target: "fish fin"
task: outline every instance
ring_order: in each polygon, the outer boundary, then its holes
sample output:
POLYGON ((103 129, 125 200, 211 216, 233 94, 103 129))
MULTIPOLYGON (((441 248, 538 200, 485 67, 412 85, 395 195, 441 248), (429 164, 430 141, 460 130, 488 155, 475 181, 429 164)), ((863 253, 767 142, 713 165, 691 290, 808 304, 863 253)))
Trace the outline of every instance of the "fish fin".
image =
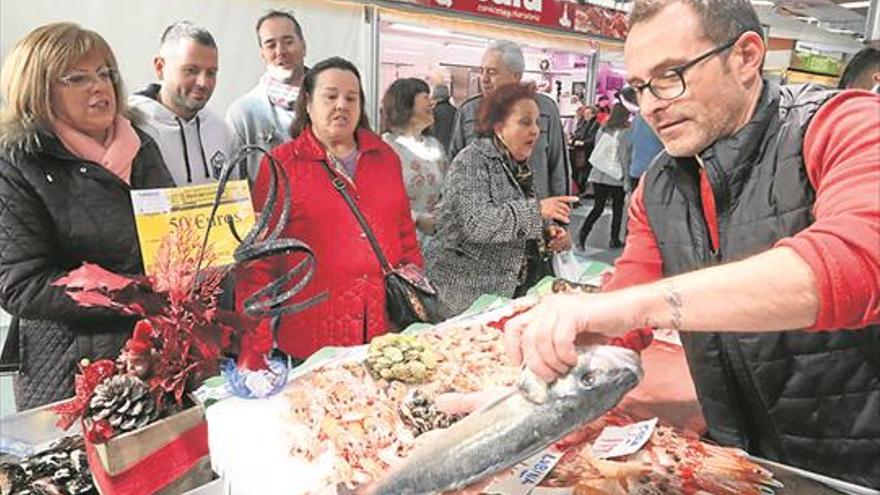
POLYGON ((487 412, 506 400, 515 395, 519 393, 519 390, 514 387, 509 390, 501 394, 496 398, 490 401, 471 412, 472 415, 482 414, 487 412))

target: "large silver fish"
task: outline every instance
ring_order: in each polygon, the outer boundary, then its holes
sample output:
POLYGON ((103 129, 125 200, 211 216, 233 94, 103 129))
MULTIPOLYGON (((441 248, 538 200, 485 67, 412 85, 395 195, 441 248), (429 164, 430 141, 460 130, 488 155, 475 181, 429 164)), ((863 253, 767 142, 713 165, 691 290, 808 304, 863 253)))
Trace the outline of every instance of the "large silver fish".
POLYGON ((591 346, 579 349, 578 363, 569 372, 548 386, 528 370, 524 371, 518 383, 519 391, 481 412, 474 413, 438 435, 432 443, 418 447, 398 466, 376 485, 372 495, 419 495, 458 489, 518 463, 536 454, 586 423, 597 418, 618 404, 625 394, 637 385, 643 375, 639 354, 625 348, 608 346, 591 346))

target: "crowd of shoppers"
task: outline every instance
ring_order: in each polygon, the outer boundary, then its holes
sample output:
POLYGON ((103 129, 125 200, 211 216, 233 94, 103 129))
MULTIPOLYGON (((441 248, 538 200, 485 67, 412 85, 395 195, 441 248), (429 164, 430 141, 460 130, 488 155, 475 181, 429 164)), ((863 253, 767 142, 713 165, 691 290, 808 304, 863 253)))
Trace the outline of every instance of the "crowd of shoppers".
MULTIPOLYGON (((711 440, 758 455, 875 488, 880 483, 880 366, 880 221, 880 100, 877 50, 867 49, 853 57, 840 82, 840 93, 813 86, 781 87, 761 77, 766 48, 762 24, 747 0, 635 0, 624 50, 628 85, 601 109, 582 105, 568 148, 555 102, 521 80, 526 67, 521 48, 508 40, 491 43, 480 59, 481 93, 454 107, 447 87, 413 79, 396 80, 382 97, 382 137, 369 126, 359 68, 336 56, 305 67, 306 39, 294 15, 274 10, 258 18, 254 31, 266 70, 255 87, 232 104, 224 121, 206 108, 219 77, 219 47, 209 31, 182 20, 163 31, 153 65, 157 82, 127 98, 113 51, 99 34, 65 22, 38 27, 21 39, 4 59, 0 81, 0 305, 13 316, 10 330, 20 341, 19 408, 33 407, 72 396, 77 362, 116 357, 134 322, 109 310, 80 307, 52 282, 87 262, 124 275, 144 273, 129 192, 136 189, 183 186, 216 180, 217 172, 240 145, 257 145, 269 150, 291 181, 290 215, 267 211, 287 236, 303 240, 315 253, 317 269, 298 299, 327 293, 325 300, 273 324, 277 347, 299 360, 328 345, 358 345, 393 329, 386 316, 384 273, 364 230, 339 192, 344 188, 362 213, 392 266, 423 265, 437 289, 443 317, 455 316, 484 292, 517 297, 550 271, 550 256, 571 246, 572 178, 582 194, 592 188, 595 202, 577 236, 582 246, 611 199, 611 247, 620 248, 625 192, 630 192, 626 246, 601 294, 549 296, 507 325, 505 344, 510 355, 549 382, 576 363, 576 344, 581 338, 606 339, 643 327, 679 329, 711 440)), ((237 305, 301 261, 295 256, 253 262, 234 288, 237 305)), ((240 176, 251 181, 254 207, 261 211, 270 192, 269 159, 253 155, 242 167, 240 176)))

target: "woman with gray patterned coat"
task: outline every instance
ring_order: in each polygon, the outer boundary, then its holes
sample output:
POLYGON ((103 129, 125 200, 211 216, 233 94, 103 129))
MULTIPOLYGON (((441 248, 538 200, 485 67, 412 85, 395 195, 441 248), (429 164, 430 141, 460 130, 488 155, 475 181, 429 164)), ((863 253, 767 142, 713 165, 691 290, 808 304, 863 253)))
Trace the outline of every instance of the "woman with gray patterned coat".
POLYGON ((445 318, 463 312, 479 295, 489 293, 512 297, 521 295, 542 276, 550 273, 547 261, 549 251, 561 251, 570 247, 570 236, 560 224, 568 224, 572 202, 578 197, 560 196, 537 200, 528 161, 539 134, 538 116, 534 85, 515 83, 499 87, 482 102, 478 114, 478 130, 480 137, 459 153, 451 164, 441 201, 437 235, 426 252, 428 276, 437 287, 445 318))

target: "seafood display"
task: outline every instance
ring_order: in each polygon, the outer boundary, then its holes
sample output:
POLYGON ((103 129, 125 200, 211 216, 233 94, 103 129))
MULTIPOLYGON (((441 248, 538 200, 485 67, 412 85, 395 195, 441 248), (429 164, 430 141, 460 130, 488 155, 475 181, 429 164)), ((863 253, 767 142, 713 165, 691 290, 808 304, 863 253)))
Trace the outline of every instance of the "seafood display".
POLYGON ((401 382, 374 381, 361 363, 347 363, 341 366, 312 372, 296 381, 285 393, 290 405, 288 433, 291 445, 291 454, 307 462, 328 462, 333 464, 327 484, 331 486, 342 484, 351 488, 378 478, 389 466, 407 452, 415 437, 397 413, 397 407, 404 401, 407 390, 401 382))
POLYGON ((607 346, 592 346, 579 350, 578 364, 549 386, 527 369, 523 372, 518 391, 488 409, 471 415, 452 426, 432 443, 413 450, 404 462, 382 479, 373 493, 377 495, 417 495, 457 489, 512 466, 542 450, 587 422, 597 418, 615 406, 627 392, 637 385, 642 376, 639 355, 629 349, 607 346))
POLYGON ((369 346, 366 365, 374 379, 395 380, 411 383, 421 383, 427 381, 433 374, 436 368, 436 360, 430 349, 414 337, 409 335, 387 334, 373 339, 369 346))
POLYGON ((504 351, 502 336, 502 329, 488 325, 465 325, 438 331, 432 331, 419 334, 418 338, 431 348, 437 360, 437 370, 433 380, 420 388, 430 398, 446 392, 473 392, 495 387, 514 386, 521 370, 509 360, 504 351))
MULTIPOLYGON (((503 477, 513 472, 507 469, 551 444, 567 453, 542 485, 562 488, 579 495, 734 493, 753 494, 771 493, 778 485, 768 473, 736 450, 713 446, 678 434, 667 426, 657 427, 646 446, 634 454, 612 459, 598 459, 590 446, 606 426, 622 426, 636 421, 616 411, 608 412, 642 378, 638 354, 624 347, 600 346, 579 349, 579 363, 568 375, 548 386, 509 361, 502 346, 503 324, 492 322, 483 324, 463 323, 407 336, 405 349, 418 349, 432 354, 436 367, 428 382, 407 383, 370 371, 370 351, 364 361, 332 362, 299 378, 286 389, 290 454, 314 467, 325 493, 414 494, 456 490, 493 475, 503 477), (477 411, 462 418, 464 412, 477 411)), ((386 348, 390 339, 375 351, 386 348)))
POLYGON ((24 458, 20 461, 0 464, 0 495, 32 495, 53 494, 76 495, 97 495, 88 466, 82 436, 71 436, 60 439, 46 450, 24 458))
POLYGON ((363 362, 349 362, 312 371, 292 383, 285 392, 290 408, 286 423, 291 447, 291 455, 309 463, 332 463, 331 473, 326 481, 328 486, 344 485, 350 488, 379 479, 392 465, 400 462, 413 448, 415 437, 431 430, 447 427, 459 418, 442 412, 432 405, 434 397, 449 392, 473 392, 496 386, 512 386, 521 372, 504 356, 501 330, 483 325, 467 325, 448 329, 442 332, 430 331, 415 336, 391 335, 367 352, 367 359, 363 362), (407 351, 416 352, 435 368, 430 382, 424 383, 408 383, 374 372, 379 355, 395 358, 398 351, 405 360, 407 351), (395 349, 386 355, 387 348, 395 349))
POLYGON ((438 409, 434 401, 417 390, 412 394, 412 397, 399 406, 399 413, 403 421, 411 430, 415 436, 437 429, 442 429, 450 427, 453 423, 460 419, 460 416, 448 414, 438 409))
POLYGON ((585 427, 578 435, 579 445, 573 446, 551 474, 546 484, 557 487, 566 486, 573 487, 573 495, 684 494, 709 493, 716 495, 762 495, 771 494, 782 485, 774 479, 769 471, 749 460, 744 452, 737 449, 715 446, 691 437, 682 436, 669 426, 658 426, 644 447, 635 453, 615 460, 599 459, 593 454, 591 443, 605 426, 621 425, 631 423, 632 419, 614 412, 585 427))

